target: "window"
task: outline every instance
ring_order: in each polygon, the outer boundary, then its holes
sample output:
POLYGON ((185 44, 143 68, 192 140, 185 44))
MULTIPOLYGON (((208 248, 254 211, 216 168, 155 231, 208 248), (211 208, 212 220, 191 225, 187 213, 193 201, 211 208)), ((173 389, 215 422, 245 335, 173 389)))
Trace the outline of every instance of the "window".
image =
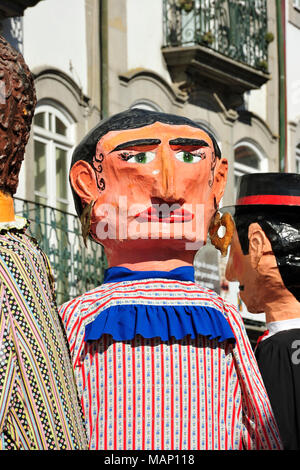
POLYGON ((268 170, 267 166, 267 159, 257 147, 253 143, 247 142, 240 142, 235 148, 234 153, 234 157, 235 161, 234 166, 235 190, 237 186, 238 179, 241 175, 246 174, 260 172, 268 170))
POLYGON ((137 108, 151 111, 162 112, 162 110, 159 106, 152 102, 146 99, 142 100, 140 100, 134 103, 131 107, 131 109, 137 108))
POLYGON ((66 212, 68 211, 69 200, 68 179, 68 172, 73 144, 72 127, 71 121, 60 110, 49 105, 41 105, 37 109, 34 119, 34 186, 35 201, 39 203, 51 206, 66 212))
POLYGON ((62 265, 68 266, 69 253, 70 215, 69 205, 72 198, 68 180, 68 173, 73 145, 73 126, 71 121, 64 112, 51 105, 45 104, 37 107, 33 122, 34 136, 34 195, 36 204, 34 221, 37 225, 33 228, 40 238, 42 246, 47 253, 56 272, 56 285, 58 302, 60 303, 69 289, 70 274, 61 268, 62 265), (51 207, 44 207, 39 204, 51 207))
POLYGON ((293 0, 293 4, 294 8, 297 8, 295 9, 300 10, 300 0, 293 0))

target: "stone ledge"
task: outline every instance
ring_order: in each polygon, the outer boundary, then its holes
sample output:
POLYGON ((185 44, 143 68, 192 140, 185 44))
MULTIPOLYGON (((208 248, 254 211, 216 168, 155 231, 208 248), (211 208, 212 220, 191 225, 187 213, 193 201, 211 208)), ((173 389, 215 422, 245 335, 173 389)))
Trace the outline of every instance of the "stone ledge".
MULTIPOLYGON (((162 49, 162 52, 172 79, 174 83, 192 82, 195 85, 207 86, 209 89, 216 88, 227 95, 240 96, 245 92, 254 89, 258 89, 271 78, 271 74, 263 72, 240 62, 234 60, 207 47, 196 45, 197 46, 179 47, 166 47, 162 49)), ((239 99, 235 99, 236 103, 238 105, 239 99)))

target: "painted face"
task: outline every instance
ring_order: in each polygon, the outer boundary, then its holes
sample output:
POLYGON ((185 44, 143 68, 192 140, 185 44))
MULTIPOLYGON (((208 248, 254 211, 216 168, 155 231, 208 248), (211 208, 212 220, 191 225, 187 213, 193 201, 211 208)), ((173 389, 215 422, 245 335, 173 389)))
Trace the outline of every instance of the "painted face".
POLYGON ((211 218, 215 211, 213 186, 216 161, 212 142, 208 134, 199 129, 184 125, 169 125, 158 122, 142 128, 110 132, 99 140, 93 165, 97 180, 99 196, 94 206, 91 230, 94 238, 107 245, 110 239, 124 240, 143 239, 169 239, 176 240, 180 243, 193 242, 204 243, 211 218))
POLYGON ((226 268, 225 276, 227 280, 232 282, 237 281, 239 282, 240 296, 242 300, 245 304, 249 312, 254 313, 263 313, 263 304, 261 294, 264 290, 261 282, 261 278, 257 270, 251 265, 250 255, 244 255, 238 237, 237 231, 235 230, 230 248, 229 256, 226 268))

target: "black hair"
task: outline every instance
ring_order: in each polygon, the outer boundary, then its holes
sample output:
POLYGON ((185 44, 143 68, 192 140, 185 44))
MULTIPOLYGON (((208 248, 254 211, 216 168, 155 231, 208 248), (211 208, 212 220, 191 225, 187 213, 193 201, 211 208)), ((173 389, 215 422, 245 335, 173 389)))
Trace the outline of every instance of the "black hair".
POLYGON ((269 240, 274 254, 281 277, 286 288, 300 301, 300 210, 298 207, 284 206, 256 206, 248 207, 237 207, 235 213, 234 218, 239 239, 244 256, 249 253, 249 245, 248 232, 249 226, 253 223, 259 224, 269 240))
MULTIPOLYGON (((221 151, 213 135, 197 123, 185 117, 176 115, 168 114, 160 112, 145 110, 137 108, 133 108, 112 116, 102 121, 93 128, 84 138, 75 149, 72 156, 71 168, 78 160, 84 160, 92 165, 96 152, 96 146, 100 139, 110 131, 117 131, 130 129, 134 129, 150 125, 157 122, 173 125, 186 125, 200 129, 204 131, 208 134, 212 141, 216 158, 221 158, 221 151)), ((76 193, 72 188, 76 211, 80 217, 83 208, 80 199, 76 193)))

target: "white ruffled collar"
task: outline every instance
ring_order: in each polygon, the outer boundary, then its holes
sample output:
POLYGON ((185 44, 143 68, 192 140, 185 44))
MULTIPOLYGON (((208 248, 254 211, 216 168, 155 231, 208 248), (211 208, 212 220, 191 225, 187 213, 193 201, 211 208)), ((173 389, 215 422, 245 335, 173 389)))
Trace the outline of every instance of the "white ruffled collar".
POLYGON ((8 231, 13 229, 16 230, 23 230, 26 226, 28 223, 27 219, 24 219, 26 218, 16 216, 14 221, 0 222, 0 232, 3 231, 8 231))

